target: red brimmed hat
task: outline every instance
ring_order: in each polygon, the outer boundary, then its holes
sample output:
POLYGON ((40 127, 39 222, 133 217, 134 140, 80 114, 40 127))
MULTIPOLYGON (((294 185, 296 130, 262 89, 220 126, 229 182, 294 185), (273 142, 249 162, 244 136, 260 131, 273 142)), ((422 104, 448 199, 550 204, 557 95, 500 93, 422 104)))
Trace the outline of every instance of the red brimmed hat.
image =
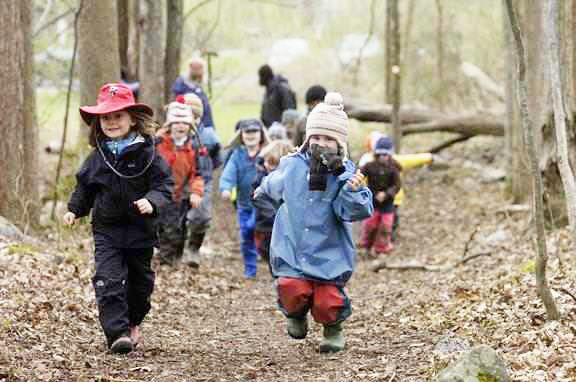
POLYGON ((113 112, 128 109, 133 109, 141 111, 153 117, 153 110, 147 105, 140 103, 136 103, 132 91, 125 85, 121 83, 109 83, 102 86, 99 93, 96 106, 84 106, 80 107, 80 112, 81 116, 86 123, 90 125, 94 117, 113 112))

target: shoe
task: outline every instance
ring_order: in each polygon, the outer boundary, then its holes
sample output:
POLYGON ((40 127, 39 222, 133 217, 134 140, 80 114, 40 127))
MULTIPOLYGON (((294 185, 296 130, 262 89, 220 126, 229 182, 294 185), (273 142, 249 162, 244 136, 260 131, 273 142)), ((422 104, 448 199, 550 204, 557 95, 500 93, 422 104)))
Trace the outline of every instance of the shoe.
POLYGON ((342 330, 341 324, 338 323, 334 325, 324 325, 323 338, 320 344, 319 352, 323 353, 336 352, 343 350, 345 346, 345 339, 342 330))
POLYGON ((109 350, 113 353, 119 354, 123 354, 130 353, 133 349, 133 345, 132 341, 129 336, 123 335, 125 336, 121 336, 115 340, 112 344, 109 350))
POLYGON ((198 251, 194 251, 188 248, 187 248, 185 249, 184 250, 183 255, 181 260, 182 264, 187 265, 193 268, 199 268, 200 262, 200 256, 198 251))
POLYGON ((307 318, 302 319, 288 318, 287 321, 287 331, 290 336, 295 339, 303 339, 307 336, 308 328, 307 318))
POLYGON ((137 324, 136 326, 131 327, 130 332, 130 338, 132 342, 134 349, 141 341, 142 337, 141 333, 140 328, 137 324))

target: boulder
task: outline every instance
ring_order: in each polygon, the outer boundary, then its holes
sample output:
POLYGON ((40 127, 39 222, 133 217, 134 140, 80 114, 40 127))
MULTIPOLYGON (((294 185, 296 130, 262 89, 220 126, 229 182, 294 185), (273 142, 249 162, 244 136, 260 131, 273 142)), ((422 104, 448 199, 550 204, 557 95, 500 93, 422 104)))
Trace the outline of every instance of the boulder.
POLYGON ((439 374, 438 378, 438 382, 511 382, 504 363, 495 350, 485 345, 481 345, 473 348, 468 352, 464 353, 457 361, 450 365, 439 374))
POLYGON ((10 239, 15 239, 20 240, 24 238, 24 234, 13 224, 5 218, 1 216, 0 217, 0 237, 4 237, 10 239))

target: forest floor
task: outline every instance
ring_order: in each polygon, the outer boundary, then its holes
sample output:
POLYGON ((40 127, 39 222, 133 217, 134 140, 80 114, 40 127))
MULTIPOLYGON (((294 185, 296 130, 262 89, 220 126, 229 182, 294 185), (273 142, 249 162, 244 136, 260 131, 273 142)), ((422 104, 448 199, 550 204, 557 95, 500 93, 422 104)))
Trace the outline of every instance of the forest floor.
MULTIPOLYGON (((418 169, 404 175, 408 198, 401 211, 400 231, 395 252, 384 258, 359 257, 357 270, 347 288, 354 311, 344 327, 347 343, 346 351, 328 355, 317 352, 322 328, 313 323, 308 338, 296 341, 287 337, 284 318, 277 310, 273 281, 262 263, 257 280, 248 283, 241 278, 242 264, 235 237, 232 207, 220 204, 199 271, 181 267, 174 269, 154 264, 157 276, 151 311, 143 325, 144 342, 133 353, 123 356, 106 353, 98 321, 91 280, 92 265, 91 244, 86 226, 73 234, 53 233, 34 243, 22 243, 0 239, 0 381, 162 381, 386 381, 434 381, 439 371, 462 353, 446 351, 440 344, 453 339, 462 348, 486 343, 503 357, 513 381, 576 381, 576 308, 574 236, 565 229, 548 231, 549 269, 548 277, 564 319, 558 322, 546 322, 544 309, 536 293, 529 212, 507 211, 501 182, 483 183, 478 171, 454 162, 451 168, 439 171, 418 169), (372 269, 376 263, 397 264, 452 264, 476 254, 471 260, 444 271, 372 269)), ((489 139, 464 144, 447 152, 447 158, 459 157, 485 165, 493 165, 496 153, 489 139)))

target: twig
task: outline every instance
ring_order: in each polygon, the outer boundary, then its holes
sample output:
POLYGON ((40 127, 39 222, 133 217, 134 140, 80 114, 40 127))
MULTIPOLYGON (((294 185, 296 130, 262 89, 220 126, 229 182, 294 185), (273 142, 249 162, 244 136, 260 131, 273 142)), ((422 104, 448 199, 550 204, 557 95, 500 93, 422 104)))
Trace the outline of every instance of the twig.
POLYGON ((56 206, 58 199, 58 186, 62 165, 67 132, 69 110, 72 87, 78 42, 78 21, 83 5, 83 0, 81 0, 74 16, 74 40, 73 51, 69 74, 69 79, 67 91, 64 121, 64 125, 62 135, 59 155, 54 185, 53 203, 50 218, 54 221, 55 217, 56 206))
POLYGON ((465 258, 468 252, 470 244, 473 241, 474 237, 478 231, 479 229, 479 225, 476 225, 465 244, 464 249, 462 256, 462 258, 465 258))
POLYGON ((564 288, 560 288, 556 289, 555 287, 555 289, 564 293, 570 296, 572 299, 576 301, 576 296, 566 289, 564 288))
POLYGON ((184 15, 183 19, 183 23, 185 23, 186 19, 189 17, 200 8, 205 5, 209 3, 214 0, 204 0, 199 3, 192 8, 184 15))
POLYGON ((388 382, 392 382, 396 375, 396 367, 394 367, 393 373, 389 380, 388 381, 388 382))
POLYGON ((460 135, 455 138, 453 138, 433 147, 429 150, 430 153, 435 154, 436 154, 445 149, 457 143, 463 142, 473 137, 473 135, 460 135))
POLYGON ((110 377, 103 376, 99 376, 97 377, 96 378, 96 382, 144 382, 143 380, 125 379, 121 379, 110 377))
POLYGON ((396 264, 391 264, 389 265, 384 262, 381 262, 372 267, 372 272, 377 272, 383 269, 392 270, 417 270, 431 272, 442 272, 451 270, 471 260, 480 257, 493 255, 491 252, 482 252, 476 254, 470 255, 452 264, 436 265, 432 265, 420 263, 396 264))

